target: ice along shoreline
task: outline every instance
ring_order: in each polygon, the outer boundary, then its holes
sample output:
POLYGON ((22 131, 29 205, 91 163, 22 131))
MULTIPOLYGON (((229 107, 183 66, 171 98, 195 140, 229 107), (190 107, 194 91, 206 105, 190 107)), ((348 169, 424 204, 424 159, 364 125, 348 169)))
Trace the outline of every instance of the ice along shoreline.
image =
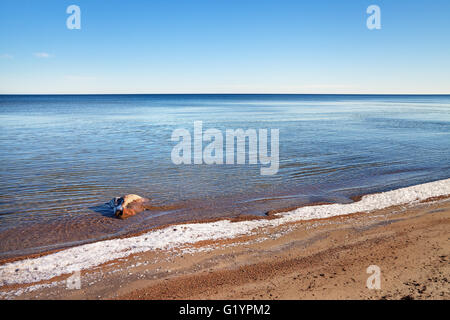
POLYGON ((268 219, 248 220, 233 222, 227 219, 209 222, 182 224, 175 228, 171 226, 146 232, 140 235, 123 238, 99 241, 70 248, 46 255, 7 263, 0 265, 0 286, 38 282, 51 279, 55 277, 95 267, 113 260, 148 251, 169 249, 191 244, 201 241, 209 241, 229 239, 245 235, 251 235, 261 228, 276 227, 291 222, 330 218, 336 216, 379 210, 394 206, 412 204, 432 198, 450 195, 450 178, 432 182, 364 196, 359 201, 348 204, 329 204, 303 207, 290 211, 276 214, 277 219, 268 219))

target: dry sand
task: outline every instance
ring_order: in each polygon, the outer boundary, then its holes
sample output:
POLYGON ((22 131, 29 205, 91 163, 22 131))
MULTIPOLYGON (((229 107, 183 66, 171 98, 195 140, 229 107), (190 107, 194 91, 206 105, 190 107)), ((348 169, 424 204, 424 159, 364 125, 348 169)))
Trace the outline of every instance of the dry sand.
POLYGON ((114 261, 81 273, 79 289, 67 283, 67 276, 62 276, 39 284, 14 286, 0 288, 0 298, 5 299, 450 299, 450 286, 448 280, 450 276, 449 256, 450 252, 450 198, 404 207, 394 207, 382 210, 322 220, 299 222, 261 231, 257 235, 230 240, 200 243, 175 250, 149 252, 114 261), (365 270, 371 265, 378 265, 381 271, 381 289, 368 289, 365 282, 370 275, 365 270))

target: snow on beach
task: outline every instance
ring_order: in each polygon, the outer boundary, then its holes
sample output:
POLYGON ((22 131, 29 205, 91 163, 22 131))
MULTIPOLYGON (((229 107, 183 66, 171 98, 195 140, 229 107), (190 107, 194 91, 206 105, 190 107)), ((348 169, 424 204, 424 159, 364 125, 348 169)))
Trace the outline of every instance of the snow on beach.
POLYGON ((366 212, 386 208, 391 206, 408 204, 434 197, 450 194, 450 179, 447 179, 376 194, 366 195, 358 202, 347 204, 335 204, 304 207, 291 211, 278 214, 279 218, 271 220, 264 219, 234 222, 227 220, 221 220, 215 222, 184 224, 151 231, 141 235, 122 239, 114 239, 82 245, 40 257, 12 262, 0 266, 0 286, 15 284, 32 283, 44 280, 48 280, 60 275, 67 274, 97 266, 107 262, 134 254, 152 250, 177 248, 183 246, 205 240, 231 239, 238 236, 254 234, 258 228, 275 227, 290 222, 315 219, 320 219, 360 212, 366 212))

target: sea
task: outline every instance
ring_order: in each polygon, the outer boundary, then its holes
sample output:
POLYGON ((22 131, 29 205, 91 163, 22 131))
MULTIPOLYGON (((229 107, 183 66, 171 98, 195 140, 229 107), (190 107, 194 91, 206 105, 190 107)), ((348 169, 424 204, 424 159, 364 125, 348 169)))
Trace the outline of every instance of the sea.
MULTIPOLYGON (((0 95, 0 258, 22 256, 136 233, 165 225, 189 221, 203 221, 232 217, 263 216, 272 211, 323 203, 350 203, 360 196, 450 178, 450 95, 295 95, 261 94, 180 94, 166 95, 151 94, 147 95, 0 95), (172 153, 179 142, 173 139, 174 132, 181 129, 190 133, 193 147, 195 138, 194 123, 201 121, 203 132, 213 129, 223 135, 223 155, 227 153, 225 139, 227 130, 268 130, 269 154, 274 146, 270 144, 271 130, 278 130, 278 170, 272 175, 261 174, 262 162, 250 163, 250 141, 246 139, 245 163, 214 163, 174 163, 172 153), (125 220, 116 219, 107 203, 113 198, 126 194, 137 194, 150 200, 155 207, 125 220)), ((239 150, 234 149, 234 156, 238 157, 239 150)), ((203 141, 203 149, 209 144, 203 141)))

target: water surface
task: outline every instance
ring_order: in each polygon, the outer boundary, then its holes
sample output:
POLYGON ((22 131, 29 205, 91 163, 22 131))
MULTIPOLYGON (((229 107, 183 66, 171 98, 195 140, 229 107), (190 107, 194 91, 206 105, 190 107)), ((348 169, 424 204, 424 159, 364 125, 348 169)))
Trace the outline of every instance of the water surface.
POLYGON ((450 177, 450 96, 291 95, 60 95, 40 96, 0 96, 0 257, 30 253, 137 231, 163 224, 181 221, 248 214, 263 215, 268 210, 317 202, 348 202, 352 196, 388 190, 450 177), (261 176, 259 165, 173 165, 169 154, 176 143, 171 141, 172 130, 184 127, 193 133, 193 122, 203 120, 203 128, 232 129, 280 129, 280 167, 277 175, 261 176), (104 203, 113 197, 133 192, 150 199, 161 208, 124 221, 114 219, 104 203))

